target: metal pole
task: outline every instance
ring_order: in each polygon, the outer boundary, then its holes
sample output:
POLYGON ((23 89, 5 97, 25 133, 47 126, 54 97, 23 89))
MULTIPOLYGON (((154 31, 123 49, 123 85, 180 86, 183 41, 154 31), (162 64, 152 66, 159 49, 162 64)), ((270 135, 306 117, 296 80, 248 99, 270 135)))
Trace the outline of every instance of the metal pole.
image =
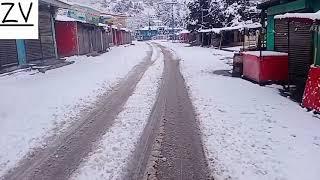
MULTIPOLYGON (((201 8, 201 13, 202 17, 201 28, 204 27, 204 23, 203 25, 204 21, 204 17, 203 12, 204 10, 202 6, 201 8)), ((205 35, 204 31, 202 34, 201 32, 202 38, 202 46, 204 46, 204 33, 205 35)))
POLYGON ((174 30, 174 5, 172 2, 172 33, 173 31, 172 41, 174 42, 175 37, 174 30))
POLYGON ((174 5, 175 5, 178 3, 173 0, 171 1, 173 2, 169 2, 165 4, 172 5, 172 41, 174 42, 175 36, 174 29, 175 29, 174 26, 175 28, 174 21, 174 5))

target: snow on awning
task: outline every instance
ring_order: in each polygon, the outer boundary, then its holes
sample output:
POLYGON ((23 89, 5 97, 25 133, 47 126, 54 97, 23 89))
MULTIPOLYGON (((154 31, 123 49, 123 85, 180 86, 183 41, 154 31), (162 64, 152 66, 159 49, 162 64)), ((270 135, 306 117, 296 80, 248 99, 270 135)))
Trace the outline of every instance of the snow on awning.
POLYGON ((260 51, 262 52, 258 51, 244 51, 246 52, 241 52, 244 54, 256 56, 260 56, 260 52, 262 56, 288 56, 288 53, 279 52, 273 51, 260 51))
POLYGON ((183 30, 178 33, 179 34, 187 34, 191 32, 187 30, 183 30))
POLYGON ((216 33, 220 33, 221 31, 225 31, 240 30, 245 28, 250 29, 254 29, 262 27, 260 23, 253 23, 251 24, 247 24, 241 25, 230 27, 217 28, 207 29, 203 29, 198 31, 198 32, 205 33, 212 32, 216 33))
POLYGON ((77 22, 86 23, 86 21, 76 19, 66 16, 61 15, 57 15, 55 19, 56 21, 71 22, 77 22))
POLYGON ((165 30, 165 26, 148 26, 138 29, 144 31, 151 30, 158 30, 160 28, 164 28, 165 30))
POLYGON ((132 31, 126 28, 121 28, 120 30, 127 31, 125 32, 130 32, 132 31))
POLYGON ((320 11, 319 11, 315 13, 288 13, 281 15, 276 15, 275 18, 276 19, 294 18, 309 19, 314 20, 312 21, 319 20, 320 20, 320 11))

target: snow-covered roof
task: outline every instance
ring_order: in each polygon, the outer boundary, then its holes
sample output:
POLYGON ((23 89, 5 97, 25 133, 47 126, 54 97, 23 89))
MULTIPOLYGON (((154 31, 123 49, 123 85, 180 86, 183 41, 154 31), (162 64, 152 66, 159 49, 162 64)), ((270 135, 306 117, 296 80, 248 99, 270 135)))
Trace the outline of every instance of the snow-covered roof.
POLYGON ((127 32, 131 32, 131 30, 126 28, 121 28, 121 30, 123 30, 127 32))
POLYGON ((41 0, 40 2, 46 3, 60 8, 70 8, 70 4, 67 3, 67 2, 60 0, 41 0))
POLYGON ((254 29, 262 27, 260 23, 253 23, 251 24, 246 24, 230 27, 216 28, 208 29, 204 29, 197 31, 200 32, 205 33, 209 32, 220 33, 222 31, 229 31, 234 30, 247 28, 250 29, 254 29))
POLYGON ((190 33, 190 31, 183 29, 185 30, 180 31, 179 34, 185 34, 190 33))
MULTIPOLYGON (((166 30, 172 30, 172 28, 167 26, 148 26, 144 27, 137 30, 145 30, 143 31, 150 30, 159 30, 157 29, 162 28, 166 30)), ((181 30, 183 29, 179 27, 175 27, 177 28, 174 28, 174 30, 181 30)))
POLYGON ((94 7, 90 6, 86 4, 73 1, 74 2, 66 1, 64 0, 63 2, 72 6, 78 6, 89 9, 96 11, 100 13, 101 13, 100 10, 94 7))
POLYGON ((113 16, 108 14, 101 14, 100 16, 104 18, 113 18, 113 16))
POLYGON ((158 30, 160 28, 166 28, 166 26, 147 26, 139 29, 140 30, 158 30))
POLYGON ((76 19, 66 16, 61 15, 57 15, 55 19, 55 20, 59 21, 68 22, 79 22, 86 23, 86 21, 76 19))
MULTIPOLYGON (((261 55, 264 56, 288 56, 288 54, 287 53, 272 51, 261 51, 261 55)), ((260 54, 260 51, 246 51, 241 53, 249 55, 258 56, 259 58, 260 54)))
POLYGON ((103 27, 107 27, 108 25, 101 23, 99 23, 98 26, 103 27))
POLYGON ((275 18, 276 19, 294 18, 310 19, 315 21, 316 20, 320 20, 320 11, 319 11, 315 13, 288 13, 281 15, 276 15, 275 18))

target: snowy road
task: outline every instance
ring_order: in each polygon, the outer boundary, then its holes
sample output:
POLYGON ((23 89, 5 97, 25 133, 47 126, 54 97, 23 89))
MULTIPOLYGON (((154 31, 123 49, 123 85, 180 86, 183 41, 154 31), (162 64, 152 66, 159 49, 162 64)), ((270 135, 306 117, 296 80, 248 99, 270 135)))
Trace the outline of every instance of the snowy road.
POLYGON ((32 180, 41 179, 67 179, 75 170, 79 165, 82 159, 87 156, 92 149, 92 144, 100 138, 113 123, 118 113, 122 111, 123 106, 133 92, 137 84, 140 80, 147 69, 152 63, 150 54, 145 60, 139 64, 129 73, 128 77, 119 84, 112 92, 105 97, 100 97, 98 106, 93 111, 83 118, 83 119, 78 125, 73 127, 65 134, 61 136, 57 142, 53 142, 47 149, 38 152, 34 152, 33 157, 35 158, 29 158, 3 179, 34 179, 32 180))
POLYGON ((224 179, 255 180, 274 180, 278 179, 289 180, 298 180, 302 179, 315 180, 320 179, 320 168, 319 164, 320 158, 320 123, 319 116, 315 116, 312 112, 308 112, 297 104, 289 99, 279 95, 279 87, 274 85, 263 87, 240 78, 230 77, 233 53, 208 48, 194 47, 189 47, 185 44, 161 42, 163 45, 174 50, 177 56, 181 58, 181 70, 187 84, 200 126, 205 151, 213 177, 217 180, 224 179))
MULTIPOLYGON (((34 150, 20 162, 18 166, 10 171, 3 177, 0 179, 66 179, 78 166, 81 161, 91 150, 93 143, 98 140, 101 135, 105 133, 106 129, 112 125, 115 118, 120 111, 122 111, 122 107, 132 93, 135 87, 142 77, 144 73, 154 61, 153 53, 149 51, 146 57, 142 58, 140 63, 134 67, 124 79, 110 90, 106 89, 105 94, 101 94, 95 103, 95 107, 90 106, 87 113, 83 110, 81 117, 76 121, 62 134, 56 134, 56 141, 48 141, 49 144, 44 148, 38 148, 34 150)), ((146 46, 146 44, 139 44, 138 47, 132 47, 128 49, 120 48, 130 54, 131 49, 139 50, 139 54, 144 54, 146 46), (141 47, 145 49, 139 49, 141 47)), ((126 67, 124 63, 119 71, 125 72, 126 67)), ((121 55, 120 55, 117 62, 121 64, 121 55)), ((24 77, 26 75, 18 75, 18 78, 24 77)), ((0 152, 3 153, 11 153, 9 152, 0 152)), ((134 62, 134 58, 130 60, 134 62)))
POLYGON ((210 179, 210 174, 207 166, 207 162, 203 150, 199 128, 197 123, 192 105, 182 76, 179 67, 179 61, 172 51, 163 46, 158 45, 161 49, 164 56, 164 71, 162 79, 162 84, 159 91, 159 95, 149 119, 149 124, 145 129, 135 153, 136 158, 132 159, 131 165, 126 179, 173 179, 190 180, 195 179, 199 180, 206 179, 210 179))
POLYGON ((319 116, 309 113, 294 102, 279 95, 277 86, 260 86, 239 78, 230 77, 231 62, 233 53, 201 47, 188 47, 184 44, 157 41, 156 43, 138 43, 134 46, 114 48, 111 52, 95 58, 79 57, 71 57, 78 61, 73 65, 41 74, 33 72, 25 72, 10 76, 0 78, 0 87, 3 93, 0 97, 5 104, 0 109, 0 179, 58 179, 84 180, 117 179, 221 179, 258 180, 281 179, 288 180, 303 179, 318 180, 320 176, 318 163, 320 159, 320 125, 319 116), (20 89, 24 89, 30 96, 25 96, 20 89))

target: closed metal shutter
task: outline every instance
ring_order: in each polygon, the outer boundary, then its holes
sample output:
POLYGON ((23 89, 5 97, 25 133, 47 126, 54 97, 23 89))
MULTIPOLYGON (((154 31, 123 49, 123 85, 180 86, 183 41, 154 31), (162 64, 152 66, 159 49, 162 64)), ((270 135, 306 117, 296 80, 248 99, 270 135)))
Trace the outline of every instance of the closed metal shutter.
POLYGON ((90 52, 91 50, 91 45, 90 47, 91 42, 90 41, 89 30, 86 28, 83 29, 84 41, 84 45, 85 49, 84 50, 84 54, 86 54, 90 52))
POLYGON ((275 51, 282 52, 288 52, 288 38, 289 40, 288 35, 289 29, 288 20, 284 19, 276 19, 275 22, 275 51))
POLYGON ((79 54, 81 54, 82 55, 86 53, 85 44, 86 43, 85 39, 84 35, 85 36, 84 28, 78 23, 77 26, 77 32, 78 30, 77 35, 78 40, 79 54))
POLYGON ((25 40, 27 61, 29 62, 37 60, 53 58, 55 57, 55 51, 53 35, 52 29, 51 16, 50 12, 46 10, 42 10, 44 11, 39 11, 39 39, 35 40, 25 40))
POLYGON ((40 37, 42 48, 42 54, 44 59, 54 58, 55 56, 55 51, 53 34, 52 29, 52 22, 51 15, 49 11, 40 11, 39 14, 39 27, 40 37))
POLYGON ((289 82, 291 85, 295 85, 295 89, 292 95, 299 102, 301 102, 304 91, 309 70, 311 63, 312 65, 313 53, 313 34, 310 30, 311 24, 303 22, 293 22, 293 21, 289 23, 289 78, 289 82))
POLYGON ((26 40, 25 42, 26 50, 26 54, 27 62, 29 62, 42 59, 42 52, 41 43, 39 39, 34 39, 36 40, 26 40))
POLYGON ((104 30, 102 33, 102 39, 103 47, 103 51, 106 51, 108 47, 107 42, 107 34, 104 30))
POLYGON ((91 41, 92 51, 97 51, 96 35, 96 31, 93 29, 91 29, 90 32, 90 37, 91 41))
POLYGON ((18 64, 18 58, 16 46, 16 41, 14 40, 0 40, 0 68, 18 64))
POLYGON ((102 36, 102 31, 99 29, 97 29, 96 32, 96 36, 97 42, 96 40, 97 46, 98 53, 99 52, 103 51, 102 50, 102 38, 101 40, 102 36))

